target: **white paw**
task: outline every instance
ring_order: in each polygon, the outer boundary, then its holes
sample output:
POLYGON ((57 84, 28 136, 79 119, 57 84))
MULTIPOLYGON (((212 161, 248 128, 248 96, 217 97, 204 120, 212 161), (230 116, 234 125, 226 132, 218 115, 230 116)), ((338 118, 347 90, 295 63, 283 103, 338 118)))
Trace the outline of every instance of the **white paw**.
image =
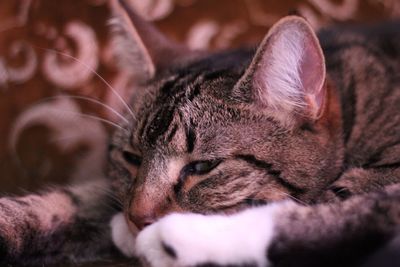
POLYGON ((135 235, 131 233, 129 229, 124 216, 123 213, 117 213, 119 214, 114 215, 110 223, 112 240, 115 245, 124 255, 128 257, 132 257, 136 254, 135 251, 135 235))
POLYGON ((152 267, 180 267, 211 263, 218 265, 230 265, 253 264, 257 266, 268 266, 266 251, 273 237, 277 211, 288 202, 283 202, 262 207, 252 208, 231 216, 217 215, 206 216, 197 214, 172 214, 162 219, 158 222, 145 228, 137 237, 136 252, 145 259, 152 267))

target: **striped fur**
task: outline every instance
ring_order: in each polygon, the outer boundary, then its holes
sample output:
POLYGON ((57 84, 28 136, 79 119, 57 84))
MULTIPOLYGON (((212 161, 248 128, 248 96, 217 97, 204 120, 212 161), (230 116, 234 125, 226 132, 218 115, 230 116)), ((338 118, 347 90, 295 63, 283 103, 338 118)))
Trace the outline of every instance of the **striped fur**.
POLYGON ((111 1, 117 16, 123 15, 118 44, 131 49, 121 51, 140 54, 125 55, 127 59, 140 59, 123 66, 133 73, 135 90, 130 103, 135 116, 127 115, 129 131, 116 131, 110 141, 108 173, 110 180, 68 188, 58 188, 24 198, 0 198, 0 263, 22 265, 88 260, 115 255, 117 246, 126 256, 138 253, 155 266, 266 266, 321 266, 354 265, 382 247, 395 237, 399 226, 400 132, 400 94, 399 83, 400 35, 398 23, 385 24, 370 30, 359 28, 322 30, 317 37, 306 22, 299 18, 286 18, 274 27, 257 49, 243 49, 210 53, 186 50, 169 42, 163 46, 165 39, 126 6, 119 8, 116 1, 111 1), (128 228, 133 233, 145 227, 138 237, 137 251, 132 252, 132 235, 124 235, 128 228), (204 242, 204 236, 216 233, 218 249, 204 242), (174 212, 196 213, 163 217, 174 212), (219 237, 217 229, 232 229, 219 237), (245 238, 262 235, 256 243, 245 238), (249 253, 241 245, 255 246, 249 253), (122 208, 114 204, 115 197, 123 204, 122 208), (198 226, 196 231, 191 231, 192 224, 198 226), (125 236, 131 240, 118 240, 125 236))
POLYGON ((105 259, 121 255, 115 248, 110 237, 109 221, 112 215, 118 207, 107 192, 109 186, 106 182, 96 181, 74 187, 50 189, 39 194, 33 194, 22 197, 6 197, 0 198, 0 265, 28 266, 59 263, 60 262, 76 262, 105 259))
MULTIPOLYGON (((138 252, 155 266, 220 266, 264 266, 258 260, 235 262, 236 253, 219 255, 225 259, 231 257, 232 261, 218 261, 218 254, 212 254, 216 258, 201 257, 207 250, 202 238, 213 225, 213 216, 205 217, 209 222, 202 226, 198 236, 188 234, 182 229, 196 224, 196 215, 182 215, 182 225, 175 226, 169 216, 155 223, 158 219, 175 212, 193 212, 207 215, 216 213, 231 214, 245 214, 248 207, 288 199, 303 204, 319 204, 304 208, 294 203, 295 209, 279 208, 284 220, 269 219, 274 226, 273 237, 265 248, 268 262, 277 266, 314 266, 358 263, 396 236, 398 191, 387 187, 399 183, 400 100, 399 79, 399 24, 394 22, 374 28, 325 29, 318 35, 318 41, 305 21, 299 18, 288 18, 278 23, 257 50, 238 50, 198 56, 181 64, 171 64, 168 69, 158 68, 157 75, 144 85, 137 85, 142 94, 132 101, 138 119, 132 122, 132 133, 115 135, 110 175, 116 178, 123 176, 131 184, 129 192, 125 193, 127 224, 141 228, 154 223, 139 235, 138 252), (132 167, 134 171, 127 171, 127 163, 119 156, 126 147, 142 160, 140 165, 132 167), (295 43, 294 47, 306 47, 301 55, 289 53, 285 38, 295 43), (198 173, 192 170, 197 162, 207 162, 214 167, 205 172, 198 173), (288 87, 294 90, 302 104, 285 99, 288 87), (298 77, 289 80, 278 75, 308 73, 299 86, 298 77), (351 253, 346 262, 343 258, 335 258, 336 253, 351 253), (205 251, 190 251, 197 241, 205 251), (194 255, 193 261, 184 253, 200 256, 199 262, 194 255), (285 85, 267 78, 281 78, 285 85), (377 221, 376 227, 367 227, 370 221, 377 221), (263 68, 272 68, 271 72, 262 72, 263 68), (324 54, 319 54, 319 42, 324 54), (265 81, 266 87, 257 86, 265 81), (327 246, 317 246, 323 241, 327 246), (158 250, 150 252, 149 246, 158 250), (281 54, 288 58, 281 61, 281 54), (175 237, 180 243, 174 244, 175 237)), ((236 237, 233 231, 216 246, 233 245, 236 237)), ((248 236, 258 235, 257 228, 243 224, 243 231, 248 231, 248 236)), ((209 249, 215 252, 219 249, 209 244, 209 249)))

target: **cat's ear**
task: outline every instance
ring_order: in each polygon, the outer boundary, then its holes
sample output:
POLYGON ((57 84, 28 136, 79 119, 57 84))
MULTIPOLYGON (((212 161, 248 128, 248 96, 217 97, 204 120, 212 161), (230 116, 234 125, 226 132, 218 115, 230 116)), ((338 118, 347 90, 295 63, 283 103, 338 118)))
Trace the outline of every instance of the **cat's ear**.
POLYGON ((110 21, 113 29, 115 45, 119 62, 125 71, 132 73, 137 79, 144 80, 152 78, 156 72, 168 67, 178 60, 180 60, 190 53, 189 49, 185 46, 177 44, 167 38, 163 35, 150 23, 146 21, 137 14, 129 4, 128 1, 120 0, 111 0, 110 3, 114 18, 110 21))
POLYGON ((252 62, 247 70, 236 86, 234 92, 237 96, 247 94, 247 98, 264 108, 270 112, 285 124, 293 124, 296 120, 303 119, 317 120, 322 114, 326 90, 325 85, 325 60, 318 40, 310 25, 303 18, 291 16, 282 19, 272 27, 267 35, 260 45, 252 62))

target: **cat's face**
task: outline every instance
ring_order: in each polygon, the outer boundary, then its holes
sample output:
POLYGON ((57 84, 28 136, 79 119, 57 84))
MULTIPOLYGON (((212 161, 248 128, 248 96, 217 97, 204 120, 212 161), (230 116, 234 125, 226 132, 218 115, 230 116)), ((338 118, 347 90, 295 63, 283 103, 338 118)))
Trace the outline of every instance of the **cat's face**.
MULTIPOLYGON (((164 46, 159 57, 148 45, 146 50, 132 49, 139 55, 132 56, 143 65, 140 75, 135 73, 136 80, 143 79, 136 86, 137 95, 133 96, 132 102, 134 117, 126 116, 130 121, 129 130, 115 133, 110 150, 110 175, 114 178, 116 187, 125 201, 126 214, 137 226, 141 227, 172 211, 188 211, 204 213, 223 212, 234 212, 246 206, 293 197, 306 201, 314 200, 337 175, 341 163, 342 145, 339 140, 340 126, 340 113, 335 98, 325 82, 325 72, 323 58, 318 42, 308 25, 300 18, 290 18, 279 23, 272 29, 255 54, 251 51, 237 51, 210 55, 176 49, 170 44, 164 46), (165 56, 166 49, 175 49, 169 53, 173 56, 168 67, 160 59, 165 56)), ((130 45, 145 44, 147 38, 139 38, 141 29, 134 28, 135 14, 128 12, 130 19, 124 27, 125 40, 130 28, 140 40, 130 39, 130 45)))

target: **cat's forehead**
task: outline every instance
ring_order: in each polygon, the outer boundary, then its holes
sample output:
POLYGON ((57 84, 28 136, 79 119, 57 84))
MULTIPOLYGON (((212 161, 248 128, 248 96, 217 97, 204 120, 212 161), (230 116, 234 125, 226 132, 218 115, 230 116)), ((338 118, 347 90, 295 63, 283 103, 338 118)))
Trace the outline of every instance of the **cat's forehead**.
POLYGON ((207 119, 203 116, 209 117, 212 108, 216 116, 219 111, 214 103, 221 101, 216 99, 210 92, 211 83, 207 80, 205 81, 203 75, 191 74, 182 76, 176 75, 169 78, 159 85, 155 94, 147 98, 147 103, 143 103, 138 115, 138 120, 133 135, 137 142, 148 146, 159 145, 161 139, 163 144, 170 143, 178 130, 182 132, 186 135, 196 127, 201 125, 202 120, 207 119))
POLYGON ((183 124, 189 128, 189 124, 198 123, 205 113, 214 112, 218 118, 218 112, 224 109, 224 103, 229 101, 231 90, 242 74, 247 63, 245 55, 244 51, 207 57, 178 68, 173 68, 148 84, 147 88, 148 93, 134 104, 139 106, 137 114, 137 127, 135 127, 135 133, 140 139, 145 140, 149 143, 154 143, 158 137, 166 133, 173 122, 183 124))
POLYGON ((149 92, 154 97, 149 97, 147 102, 153 102, 158 106, 165 104, 169 105, 168 100, 174 98, 178 101, 177 105, 182 102, 179 100, 187 100, 192 101, 199 94, 206 94, 223 97, 227 96, 232 87, 242 75, 250 62, 253 51, 246 49, 238 50, 228 51, 207 55, 181 65, 173 65, 163 71, 148 83, 149 92))

